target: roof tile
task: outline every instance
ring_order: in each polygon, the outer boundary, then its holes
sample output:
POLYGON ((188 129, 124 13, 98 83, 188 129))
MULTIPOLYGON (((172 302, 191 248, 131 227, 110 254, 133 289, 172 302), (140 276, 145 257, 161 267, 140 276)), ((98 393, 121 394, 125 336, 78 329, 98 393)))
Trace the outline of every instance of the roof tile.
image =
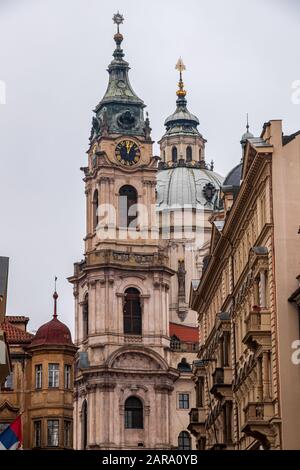
POLYGON ((180 341, 188 343, 198 343, 199 341, 199 332, 197 327, 192 327, 178 324, 171 322, 169 324, 169 329, 170 335, 171 337, 175 335, 180 341))

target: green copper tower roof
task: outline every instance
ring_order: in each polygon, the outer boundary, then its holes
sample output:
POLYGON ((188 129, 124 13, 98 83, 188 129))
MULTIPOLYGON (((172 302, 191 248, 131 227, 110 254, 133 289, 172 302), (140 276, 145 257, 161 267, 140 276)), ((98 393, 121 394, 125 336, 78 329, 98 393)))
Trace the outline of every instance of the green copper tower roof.
POLYGON ((149 119, 144 120, 144 116, 143 109, 145 106, 144 102, 134 92, 130 83, 128 73, 130 68, 128 62, 124 60, 124 53, 121 47, 123 36, 119 30, 119 26, 124 20, 123 16, 119 12, 113 16, 114 23, 117 24, 117 31, 114 37, 116 47, 113 53, 113 59, 108 67, 109 79, 107 89, 102 99, 96 107, 94 111, 96 115, 93 119, 91 135, 90 140, 94 140, 97 137, 107 134, 123 134, 149 136, 149 119))
POLYGON ((182 78, 182 71, 186 68, 181 58, 177 62, 175 69, 179 70, 180 76, 178 85, 176 105, 176 109, 174 113, 169 116, 165 121, 166 131, 166 135, 176 134, 180 133, 189 134, 199 134, 197 127, 199 125, 199 121, 197 117, 189 112, 187 108, 186 92, 182 78))

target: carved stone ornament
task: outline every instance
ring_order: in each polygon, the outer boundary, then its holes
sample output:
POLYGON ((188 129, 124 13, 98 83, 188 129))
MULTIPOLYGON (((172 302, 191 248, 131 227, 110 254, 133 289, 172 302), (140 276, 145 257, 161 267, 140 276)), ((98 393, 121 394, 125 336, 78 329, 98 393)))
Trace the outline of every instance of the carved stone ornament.
POLYGON ((134 115, 133 114, 133 113, 128 110, 127 110, 120 114, 120 115, 117 120, 120 127, 124 128, 125 129, 130 129, 134 127, 135 125, 136 120, 134 115))
POLYGON ((205 198, 208 202, 210 202, 212 201, 214 196, 216 192, 216 190, 215 186, 211 183, 210 182, 206 184, 203 189, 203 194, 205 198))

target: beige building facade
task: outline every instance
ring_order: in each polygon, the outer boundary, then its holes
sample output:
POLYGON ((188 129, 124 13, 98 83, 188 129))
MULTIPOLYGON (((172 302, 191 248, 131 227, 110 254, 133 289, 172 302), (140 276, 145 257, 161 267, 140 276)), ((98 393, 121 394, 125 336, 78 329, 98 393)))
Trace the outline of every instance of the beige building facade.
POLYGON ((213 229, 207 266, 198 286, 191 292, 190 306, 198 312, 201 339, 198 359, 194 363, 193 370, 197 393, 197 407, 191 411, 189 429, 197 439, 199 449, 300 449, 298 425, 300 383, 297 350, 299 338, 299 318, 297 303, 296 278, 299 273, 299 222, 300 200, 298 189, 300 178, 300 132, 287 136, 283 135, 281 121, 274 120, 265 124, 260 137, 255 138, 248 132, 242 137, 243 161, 225 178, 222 189, 224 210, 216 212, 211 220, 213 229))
MULTIPOLYGON (((12 370, 0 388, 0 433, 21 414, 23 441, 21 448, 39 450, 60 450, 73 448, 73 392, 74 370, 74 357, 77 349, 72 342, 70 331, 63 323, 58 320, 55 307, 54 316, 50 321, 39 328, 35 335, 27 332, 28 317, 20 316, 7 316, 1 327, 5 333, 10 349, 12 370)), ((55 306, 57 297, 55 292, 55 306)))

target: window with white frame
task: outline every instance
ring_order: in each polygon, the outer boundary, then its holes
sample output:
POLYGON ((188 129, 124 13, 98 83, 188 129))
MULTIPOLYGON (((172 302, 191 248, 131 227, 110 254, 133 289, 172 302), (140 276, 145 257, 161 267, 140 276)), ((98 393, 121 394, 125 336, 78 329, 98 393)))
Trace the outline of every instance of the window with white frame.
POLYGON ((47 443, 48 447, 55 447, 59 446, 59 420, 48 420, 47 425, 47 443))
POLYGON ((64 369, 64 388, 66 389, 70 389, 71 387, 71 365, 65 364, 64 369))
POLYGON ((53 363, 49 363, 48 368, 48 387, 51 388, 55 388, 59 387, 59 364, 53 363))
POLYGON ((35 388, 37 389, 41 389, 42 387, 42 364, 37 364, 35 367, 35 388))

